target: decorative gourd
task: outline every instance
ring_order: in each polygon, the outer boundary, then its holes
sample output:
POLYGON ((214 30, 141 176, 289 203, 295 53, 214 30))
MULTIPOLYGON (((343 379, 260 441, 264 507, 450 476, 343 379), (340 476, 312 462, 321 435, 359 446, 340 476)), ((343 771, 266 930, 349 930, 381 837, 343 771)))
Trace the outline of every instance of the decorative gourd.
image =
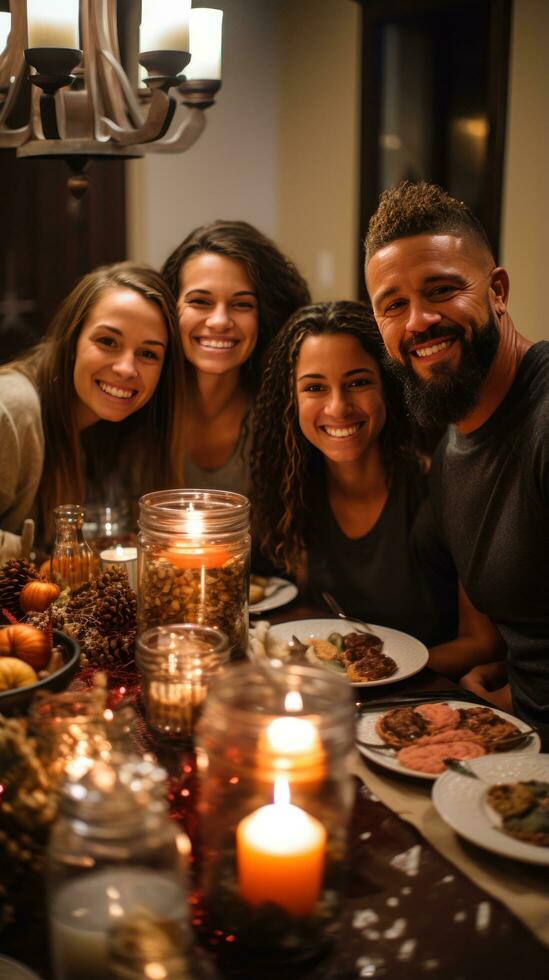
POLYGON ((37 682, 38 678, 34 669, 27 663, 15 657, 10 657, 6 656, 0 658, 0 692, 6 691, 31 685, 37 682))
POLYGON ((60 587, 56 583, 34 580, 27 583, 23 588, 19 597, 19 602, 21 607, 24 612, 35 611, 41 612, 47 609, 50 604, 60 595, 60 587))
POLYGON ((17 624, 0 629, 0 662, 3 657, 16 657, 23 661, 37 671, 43 669, 49 661, 51 654, 50 640, 45 632, 27 624, 17 624))

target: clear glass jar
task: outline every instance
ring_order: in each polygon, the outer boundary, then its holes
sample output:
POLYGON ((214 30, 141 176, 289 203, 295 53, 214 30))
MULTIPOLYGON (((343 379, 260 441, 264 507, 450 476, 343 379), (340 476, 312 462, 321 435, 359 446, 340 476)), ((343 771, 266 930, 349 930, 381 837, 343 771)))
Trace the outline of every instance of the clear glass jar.
POLYGON ((247 960, 271 958, 286 962, 315 957, 336 936, 342 903, 348 821, 355 792, 347 763, 354 746, 354 713, 348 682, 313 666, 292 664, 279 669, 281 684, 276 684, 254 664, 234 665, 223 677, 212 685, 197 730, 197 762, 200 779, 200 860, 199 903, 206 933, 236 936, 230 951, 240 950, 247 960))
POLYGON ((63 588, 69 587, 71 591, 75 591, 88 581, 92 575, 98 572, 99 565, 97 556, 84 537, 83 531, 84 521, 84 508, 79 505, 63 505, 54 509, 54 515, 56 526, 56 536, 50 564, 50 573, 52 580, 57 583, 63 588))
POLYGON ((205 627, 194 624, 177 624, 170 626, 153 627, 140 635, 137 645, 136 658, 142 683, 142 691, 147 721, 151 727, 160 733, 186 739, 191 739, 211 681, 229 657, 230 650, 227 638, 223 632, 214 627, 205 627))
POLYGON ((185 876, 178 857, 176 826, 169 819, 165 799, 165 772, 152 762, 122 757, 107 763, 97 761, 80 781, 66 781, 60 796, 59 812, 50 837, 48 856, 49 914, 54 980, 94 980, 109 976, 110 943, 125 922, 140 914, 181 936, 183 946, 188 942, 188 933, 185 876))
POLYGON ((54 784, 59 786, 67 775, 77 778, 90 768, 97 759, 105 759, 116 753, 131 753, 136 722, 136 715, 132 706, 127 704, 119 706, 113 710, 106 706, 107 690, 99 686, 77 691, 68 691, 57 694, 47 692, 35 697, 29 711, 29 732, 39 741, 41 757, 54 784))
POLYGON ((140 499, 138 550, 138 627, 140 633, 154 626, 189 622, 219 628, 228 636, 232 657, 244 657, 247 645, 250 541, 249 526, 249 500, 238 493, 210 490, 174 490, 150 493, 140 499))

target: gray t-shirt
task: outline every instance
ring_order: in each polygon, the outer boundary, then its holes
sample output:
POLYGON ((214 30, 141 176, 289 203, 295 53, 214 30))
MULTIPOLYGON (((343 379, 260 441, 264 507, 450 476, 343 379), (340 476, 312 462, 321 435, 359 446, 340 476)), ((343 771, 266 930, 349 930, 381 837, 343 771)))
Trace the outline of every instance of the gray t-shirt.
POLYGON ((484 425, 467 436, 451 426, 436 452, 431 473, 431 493, 436 520, 455 562, 460 580, 474 606, 493 620, 507 645, 508 668, 515 712, 540 729, 549 740, 549 343, 544 341, 534 345, 526 352, 508 395, 484 425))
POLYGON ((249 411, 242 423, 238 442, 233 453, 228 461, 222 466, 215 469, 202 469, 187 456, 184 463, 185 486, 189 488, 225 490, 249 495, 250 471, 251 415, 249 411))

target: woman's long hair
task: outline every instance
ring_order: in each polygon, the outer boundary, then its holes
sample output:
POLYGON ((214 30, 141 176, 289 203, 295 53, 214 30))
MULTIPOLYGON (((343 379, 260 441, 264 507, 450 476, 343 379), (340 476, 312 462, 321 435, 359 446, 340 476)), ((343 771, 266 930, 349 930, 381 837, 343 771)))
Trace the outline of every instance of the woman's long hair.
POLYGON ((309 335, 349 334, 357 338, 364 350, 375 359, 380 371, 387 410, 387 420, 379 438, 383 461, 389 481, 398 461, 412 461, 411 436, 398 384, 386 369, 384 347, 376 324, 365 303, 341 301, 311 305, 298 311, 277 335, 267 355, 261 386, 255 403, 252 454, 252 490, 254 531, 259 547, 270 560, 290 574, 296 571, 305 547, 304 530, 311 492, 324 471, 323 455, 304 436, 299 425, 295 370, 301 346, 309 335))
POLYGON ((188 259, 200 253, 216 253, 242 262, 257 295, 258 305, 258 339, 252 355, 242 369, 242 385, 254 395, 259 387, 264 356, 270 342, 289 317, 298 309, 311 301, 308 286, 291 261, 282 254, 273 242, 247 222, 218 220, 193 230, 167 259, 162 269, 162 273, 174 296, 178 297, 181 286, 180 276, 182 268, 188 259))
POLYGON ((115 466, 125 465, 135 476, 135 484, 143 492, 154 484, 158 488, 181 483, 183 462, 182 428, 184 360, 174 301, 162 277, 151 268, 127 262, 99 268, 82 278, 57 310, 44 339, 28 353, 17 360, 3 366, 2 371, 19 370, 35 384, 39 393, 45 442, 44 466, 38 494, 38 508, 42 531, 48 538, 51 533, 53 508, 61 503, 85 501, 86 476, 93 475, 98 482, 115 466), (148 403, 121 422, 100 421, 83 432, 86 449, 86 462, 82 458, 80 434, 76 422, 75 404, 76 396, 73 379, 77 342, 84 323, 102 294, 108 289, 131 289, 159 308, 167 329, 168 345, 157 387, 148 403))

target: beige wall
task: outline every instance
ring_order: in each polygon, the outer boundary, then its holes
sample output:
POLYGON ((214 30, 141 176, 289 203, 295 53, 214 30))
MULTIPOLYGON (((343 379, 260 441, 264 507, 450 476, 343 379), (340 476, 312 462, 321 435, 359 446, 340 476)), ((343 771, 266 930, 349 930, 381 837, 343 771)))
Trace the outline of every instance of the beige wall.
POLYGON ((223 84, 214 106, 207 110, 206 130, 191 149, 183 153, 160 156, 152 154, 128 165, 128 230, 130 258, 160 265, 175 246, 196 226, 217 218, 249 220, 267 234, 276 233, 277 137, 279 76, 277 25, 278 0, 215 0, 198 3, 194 5, 223 8, 223 84))
POLYGON ((355 297, 356 288, 358 214, 359 96, 359 5, 341 0, 281 0, 281 76, 279 128, 278 241, 290 253, 309 282, 315 300, 355 297))
MULTIPOLYGON (((211 5, 224 7, 224 83, 216 106, 209 110, 208 130, 188 153, 163 158, 152 156, 132 165, 129 206, 131 255, 158 264, 193 226, 216 217, 243 217, 277 239, 307 277, 315 299, 351 298, 355 295, 359 209, 359 5, 349 0, 212 0, 211 5)), ((511 69, 503 211, 502 257, 512 279, 511 312, 518 326, 531 339, 549 338, 549 318, 542 308, 545 267, 542 236, 549 219, 549 138, 548 134, 549 62, 545 48, 549 30, 549 0, 515 0, 511 50, 511 69)))
POLYGON ((547 49, 549 37, 549 2, 545 0, 515 0, 514 10, 509 98, 502 238, 502 262, 508 268, 511 279, 510 311, 519 330, 532 340, 549 339, 549 313, 545 305, 545 281, 547 274, 545 259, 545 239, 549 222, 549 59, 547 49))

